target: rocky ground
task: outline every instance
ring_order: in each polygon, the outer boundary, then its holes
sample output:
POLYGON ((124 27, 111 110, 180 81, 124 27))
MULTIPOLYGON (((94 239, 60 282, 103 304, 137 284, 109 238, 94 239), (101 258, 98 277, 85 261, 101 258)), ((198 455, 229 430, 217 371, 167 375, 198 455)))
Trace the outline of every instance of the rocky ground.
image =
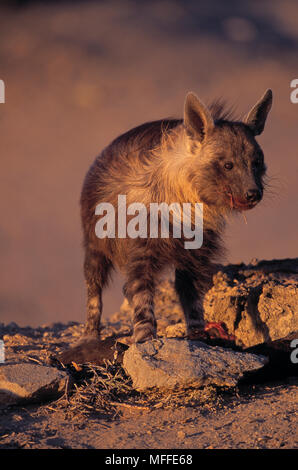
MULTIPOLYGON (((266 377, 260 368, 258 375, 241 380, 234 386, 217 386, 211 383, 202 387, 190 387, 182 389, 135 391, 131 380, 124 371, 120 360, 113 361, 114 357, 110 350, 116 336, 125 350, 130 342, 131 325, 125 302, 120 312, 115 314, 102 330, 103 343, 107 349, 102 351, 102 355, 111 359, 103 365, 79 365, 78 350, 70 348, 77 342, 83 331, 83 325, 76 323, 47 325, 37 328, 20 328, 15 323, 0 326, 6 349, 6 362, 49 367, 59 373, 64 372, 70 379, 63 391, 50 398, 39 398, 38 403, 25 400, 19 404, 2 407, 0 426, 0 447, 7 448, 191 448, 296 448, 298 443, 296 430, 297 418, 297 370, 294 365, 289 369, 283 367, 283 362, 274 364, 281 366, 279 371, 272 368, 266 377), (69 363, 73 354, 72 364, 65 366, 57 358, 67 357, 58 353, 67 351, 69 363)), ((235 344, 233 348, 248 351, 261 346, 268 348, 265 352, 280 351, 284 355, 289 345, 282 338, 285 334, 292 338, 297 324, 297 310, 294 304, 297 299, 297 259, 225 267, 214 277, 214 284, 205 299, 207 317, 214 310, 214 303, 219 304, 221 299, 227 306, 232 298, 232 305, 239 305, 239 297, 245 299, 240 303, 243 307, 233 328, 225 316, 230 333, 238 333, 238 343, 245 343, 245 333, 241 340, 239 326, 247 314, 246 307, 250 302, 251 289, 258 291, 258 297, 250 311, 250 322, 268 333, 265 341, 259 342, 260 334, 250 337, 249 347, 235 344), (279 310, 279 318, 287 317, 279 336, 276 325, 271 327, 271 317, 279 310), (271 288, 271 308, 266 310, 262 296, 271 288), (265 318, 263 314, 265 310, 272 313, 265 318), (260 317, 264 319, 260 324, 256 320, 260 317), (296 288, 296 297, 290 295, 296 288), (279 289, 285 289, 282 296, 279 289)), ((178 336, 184 345, 184 326, 178 305, 171 287, 172 281, 168 280, 160 285, 156 303, 160 338, 178 336)), ((230 307, 231 319, 234 313, 230 307)))

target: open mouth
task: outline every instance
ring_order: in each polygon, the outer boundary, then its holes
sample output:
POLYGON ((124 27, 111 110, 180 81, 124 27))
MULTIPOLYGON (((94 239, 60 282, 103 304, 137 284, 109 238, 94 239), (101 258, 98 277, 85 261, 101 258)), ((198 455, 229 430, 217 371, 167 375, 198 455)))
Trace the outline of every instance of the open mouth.
POLYGON ((232 208, 242 210, 247 210, 251 209, 257 205, 258 201, 253 202, 249 203, 245 202, 246 203, 238 201, 234 201, 234 207, 232 208))
POLYGON ((247 210, 251 209, 256 206, 259 201, 253 201, 249 202, 241 200, 234 196, 233 196, 231 192, 228 192, 226 193, 229 198, 230 208, 233 209, 243 210, 247 210))

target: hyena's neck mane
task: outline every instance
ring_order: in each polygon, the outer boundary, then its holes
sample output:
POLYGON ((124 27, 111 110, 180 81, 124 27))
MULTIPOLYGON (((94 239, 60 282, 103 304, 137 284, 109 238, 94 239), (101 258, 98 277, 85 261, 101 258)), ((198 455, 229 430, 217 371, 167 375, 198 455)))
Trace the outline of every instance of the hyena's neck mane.
MULTIPOLYGON (((189 181, 189 176, 192 170, 194 160, 200 152, 200 143, 189 138, 186 132, 182 119, 167 119, 149 124, 155 124, 160 128, 160 132, 157 141, 153 147, 151 154, 153 166, 154 177, 160 184, 158 194, 163 197, 163 201, 168 202, 168 197, 172 200, 176 197, 177 201, 184 202, 200 202, 198 199, 198 192, 193 189, 189 181)), ((236 120, 233 109, 227 106, 226 102, 221 99, 216 99, 207 106, 215 123, 219 123, 236 120)), ((154 131, 150 134, 154 137, 154 131)))
MULTIPOLYGON (((161 128, 160 142, 151 150, 152 173, 151 177, 152 197, 154 198, 158 197, 158 202, 166 202, 169 204, 173 202, 189 202, 193 204, 200 201, 200 178, 198 174, 195 178, 198 184, 192 185, 194 162, 194 158, 197 158, 200 151, 200 143, 190 139, 186 132, 182 119, 180 120, 168 120, 160 121, 161 128)), ((204 215, 205 227, 214 229, 221 232, 225 224, 226 211, 219 211, 219 208, 204 203, 204 215)), ((227 122, 236 120, 233 109, 229 108, 223 100, 219 99, 214 101, 208 106, 215 123, 227 122)))
MULTIPOLYGON (((187 136, 182 119, 176 126, 163 132, 160 144, 151 151, 150 163, 148 167, 150 174, 150 185, 151 191, 150 200, 159 203, 165 202, 170 205, 172 203, 191 203, 194 209, 196 203, 202 202, 198 189, 192 183, 192 174, 194 166, 194 155, 192 151, 192 143, 187 136)), ((224 227, 224 216, 219 212, 217 208, 204 204, 204 228, 221 232, 224 227)))

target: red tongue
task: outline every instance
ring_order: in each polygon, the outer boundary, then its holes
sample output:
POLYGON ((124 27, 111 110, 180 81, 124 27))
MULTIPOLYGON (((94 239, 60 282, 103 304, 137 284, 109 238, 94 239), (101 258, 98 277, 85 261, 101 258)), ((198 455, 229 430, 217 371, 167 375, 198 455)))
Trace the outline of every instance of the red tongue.
POLYGON ((248 207, 248 206, 247 202, 244 202, 239 199, 234 197, 232 194, 232 193, 229 192, 227 193, 230 199, 229 201, 230 203, 230 207, 231 209, 235 208, 239 208, 244 207, 244 208, 248 207))

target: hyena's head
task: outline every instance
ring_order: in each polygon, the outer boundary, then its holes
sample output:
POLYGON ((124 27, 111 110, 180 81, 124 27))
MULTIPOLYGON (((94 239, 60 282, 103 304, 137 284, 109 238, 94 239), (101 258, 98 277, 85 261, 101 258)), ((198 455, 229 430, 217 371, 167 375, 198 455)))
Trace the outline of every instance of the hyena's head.
POLYGON ((272 90, 267 90, 263 96, 254 106, 242 122, 229 120, 213 106, 209 109, 201 102, 195 94, 191 93, 187 95, 185 103, 184 124, 189 142, 189 148, 192 155, 192 167, 190 174, 192 184, 196 186, 200 199, 204 203, 217 206, 223 209, 247 210, 252 208, 263 198, 263 179, 266 170, 263 152, 255 137, 263 132, 266 119, 272 104, 272 90))

